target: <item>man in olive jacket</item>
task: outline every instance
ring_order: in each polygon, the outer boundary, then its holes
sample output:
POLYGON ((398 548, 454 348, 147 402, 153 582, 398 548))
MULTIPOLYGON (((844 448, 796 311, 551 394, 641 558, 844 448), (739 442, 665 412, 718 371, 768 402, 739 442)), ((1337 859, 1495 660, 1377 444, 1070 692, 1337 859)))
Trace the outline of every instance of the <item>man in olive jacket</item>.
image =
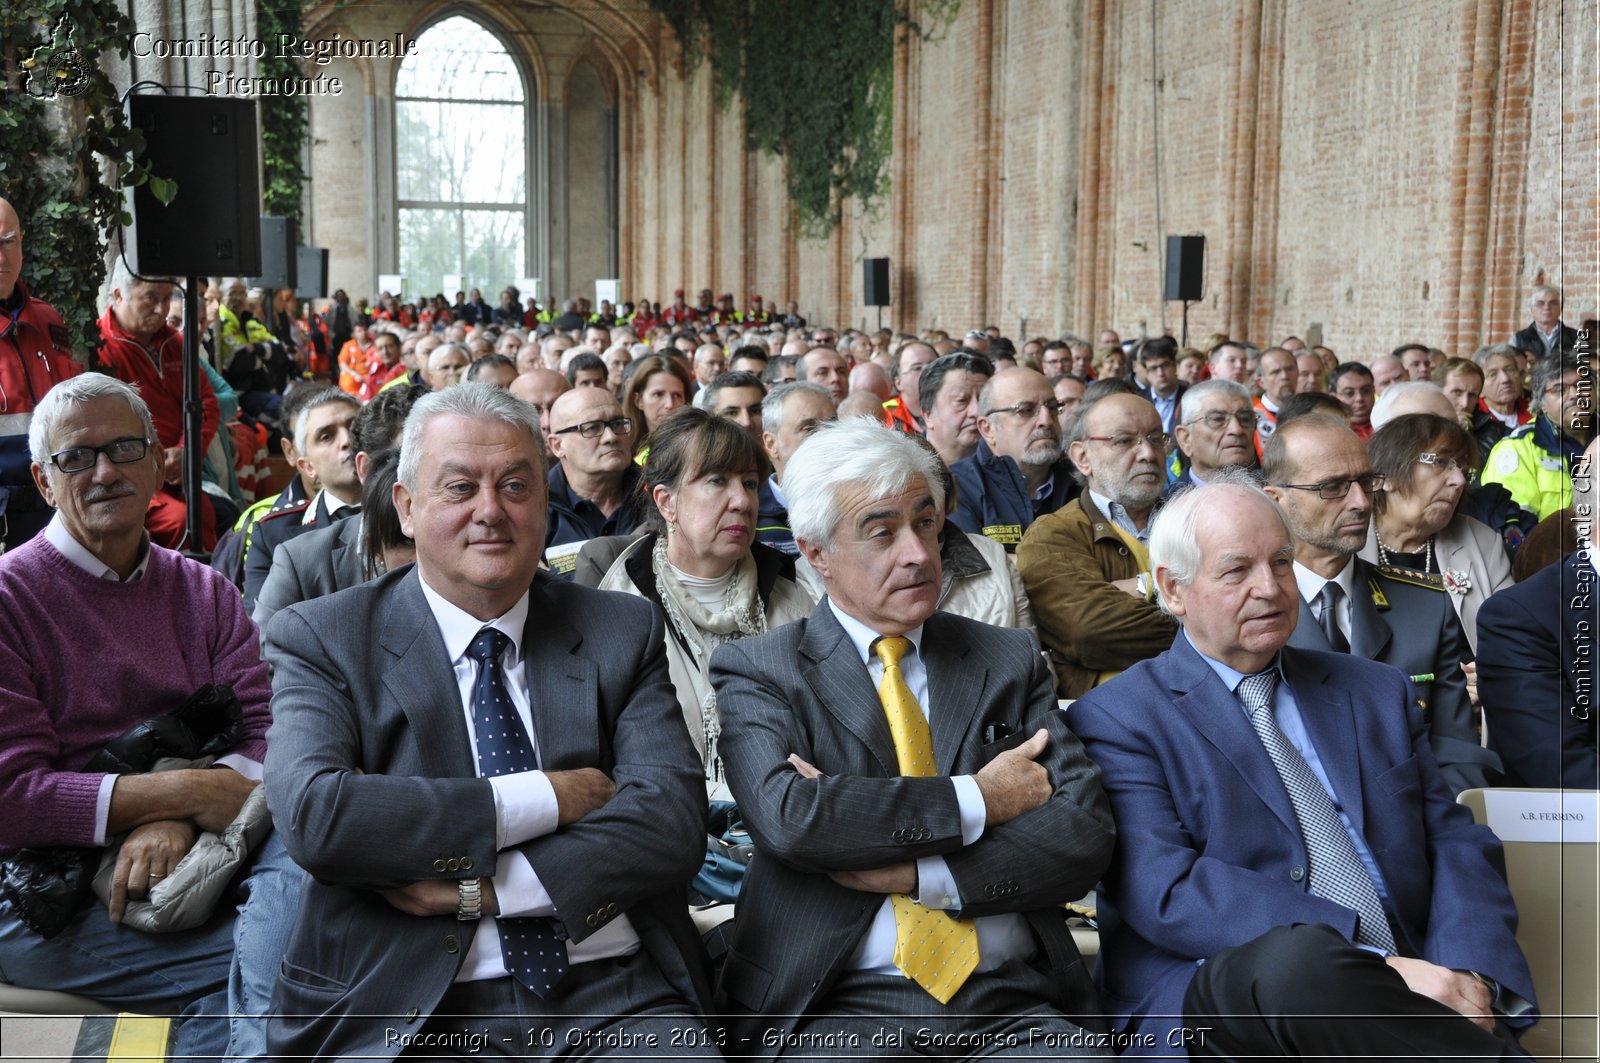
POLYGON ((1082 406, 1067 452, 1085 486, 1083 494, 1056 512, 1040 518, 1029 527, 1016 553, 1018 568, 1033 608, 1040 637, 1054 664, 1061 698, 1076 698, 1135 663, 1158 655, 1170 646, 1177 629, 1173 620, 1159 610, 1152 599, 1146 543, 1154 509, 1165 487, 1166 442, 1158 412, 1147 399, 1131 394, 1109 394, 1082 406))

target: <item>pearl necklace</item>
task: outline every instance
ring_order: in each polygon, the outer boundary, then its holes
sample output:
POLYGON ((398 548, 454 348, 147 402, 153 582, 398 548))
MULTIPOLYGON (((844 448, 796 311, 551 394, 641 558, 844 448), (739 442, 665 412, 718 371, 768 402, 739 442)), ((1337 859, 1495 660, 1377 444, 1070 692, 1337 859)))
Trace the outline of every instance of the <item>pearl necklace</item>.
MULTIPOLYGON (((1434 548, 1434 536, 1430 535, 1425 544, 1423 574, 1430 574, 1433 570, 1434 548)), ((1389 552, 1374 526, 1374 535, 1378 550, 1379 564, 1386 567, 1389 563, 1389 552)))

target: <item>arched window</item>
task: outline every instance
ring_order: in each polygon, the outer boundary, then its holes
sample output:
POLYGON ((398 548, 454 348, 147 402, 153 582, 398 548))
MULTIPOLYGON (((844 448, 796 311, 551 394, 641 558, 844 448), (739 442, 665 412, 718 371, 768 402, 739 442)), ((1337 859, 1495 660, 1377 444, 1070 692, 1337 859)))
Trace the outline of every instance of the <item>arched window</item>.
POLYGON ((524 275, 527 263, 527 95, 523 74, 503 42, 478 21, 457 14, 434 24, 418 37, 415 51, 401 63, 395 90, 396 162, 400 270, 410 295, 441 292, 446 275, 460 275, 462 288, 481 287, 492 304, 495 291, 524 275))

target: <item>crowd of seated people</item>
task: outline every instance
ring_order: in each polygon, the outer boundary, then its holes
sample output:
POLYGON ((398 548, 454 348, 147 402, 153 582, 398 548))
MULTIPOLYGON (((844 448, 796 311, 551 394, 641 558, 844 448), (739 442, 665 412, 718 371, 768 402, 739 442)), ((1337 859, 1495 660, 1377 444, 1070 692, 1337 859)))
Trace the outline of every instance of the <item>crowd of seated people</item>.
POLYGON ((101 371, 57 382, 32 420, 31 475, 53 519, 0 558, 10 634, 0 640, 0 728, 0 855, 108 847, 109 901, 84 891, 48 935, 0 877, 0 979, 183 1016, 178 1046, 228 1058, 468 1055, 475 1040, 622 1051, 656 1036, 650 1055, 1110 1054, 1319 1055, 1516 1055, 1515 1035, 1539 1017, 1495 840, 1452 800, 1473 786, 1600 787, 1590 683, 1593 584, 1594 322, 1568 329, 1554 289, 1535 290, 1533 323, 1504 344, 1450 353, 1415 342, 1355 357, 1291 336, 1271 345, 1216 334, 1194 349, 1172 339, 838 330, 734 298, 545 306, 508 287, 491 307, 478 289, 419 301, 334 299, 321 313, 232 282, 207 286, 206 448, 216 446, 206 502, 211 569, 183 556, 180 394, 165 386, 180 322, 155 321, 173 289, 119 274, 102 326, 101 371), (262 781, 271 823, 196 924, 173 933, 118 926, 233 821, 262 781), (125 734, 183 713, 208 683, 228 688, 233 726, 182 773, 100 760, 125 734), (1095 971, 1079 958, 1060 907, 1098 889, 1102 948, 1095 971), (238 475, 241 442, 283 454, 278 484, 238 475))

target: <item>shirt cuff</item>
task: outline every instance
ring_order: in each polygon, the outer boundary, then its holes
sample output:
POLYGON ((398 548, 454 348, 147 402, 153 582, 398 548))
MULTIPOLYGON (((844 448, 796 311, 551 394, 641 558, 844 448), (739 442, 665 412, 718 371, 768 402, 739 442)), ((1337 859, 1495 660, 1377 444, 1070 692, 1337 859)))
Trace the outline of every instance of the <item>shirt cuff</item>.
POLYGON ((553 901, 526 857, 521 852, 509 852, 500 860, 497 873, 492 880, 499 909, 498 917, 550 917, 556 913, 553 901))
POLYGON ((974 776, 953 776, 951 780, 955 787, 961 824, 963 845, 972 845, 982 836, 987 816, 986 804, 974 776))
POLYGON ((496 820, 496 848, 502 850, 553 832, 559 824, 559 809, 552 785, 543 771, 528 771, 488 778, 494 797, 496 820))
POLYGON ((109 820, 109 811, 114 787, 119 775, 107 774, 102 777, 96 800, 93 846, 105 846, 108 842, 107 836, 109 820))
POLYGON ((959 889, 943 856, 923 857, 916 861, 918 873, 918 890, 917 903, 927 908, 956 911, 961 908, 959 889))
POLYGON ((255 782, 261 782, 263 778, 263 765, 259 762, 241 754, 229 754, 216 759, 213 766, 220 767, 230 767, 243 776, 255 782))

